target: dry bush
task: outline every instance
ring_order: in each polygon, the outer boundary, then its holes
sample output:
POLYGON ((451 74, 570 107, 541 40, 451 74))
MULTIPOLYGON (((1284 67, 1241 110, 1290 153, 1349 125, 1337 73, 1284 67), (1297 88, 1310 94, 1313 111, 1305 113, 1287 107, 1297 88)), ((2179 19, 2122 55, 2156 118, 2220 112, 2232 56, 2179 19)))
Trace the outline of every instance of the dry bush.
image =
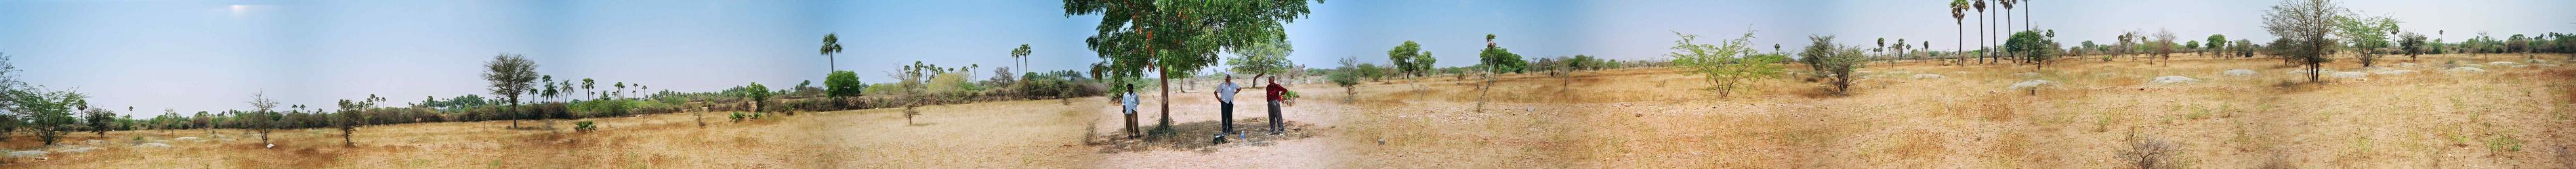
POLYGON ((2177 152, 2178 147, 2166 141, 2148 136, 2132 136, 2137 138, 2133 138, 2130 142, 2130 148, 2121 152, 2120 156, 2121 160, 2131 167, 2138 169, 2149 169, 2180 168, 2180 163, 2168 158, 2177 152))

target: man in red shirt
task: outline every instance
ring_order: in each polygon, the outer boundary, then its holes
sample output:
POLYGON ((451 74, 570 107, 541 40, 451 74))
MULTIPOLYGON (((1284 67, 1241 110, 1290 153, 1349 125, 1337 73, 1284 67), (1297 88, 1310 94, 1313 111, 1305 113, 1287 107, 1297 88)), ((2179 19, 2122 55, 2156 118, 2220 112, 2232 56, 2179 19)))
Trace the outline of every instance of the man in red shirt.
POLYGON ((1268 103, 1269 124, 1272 131, 1271 135, 1278 135, 1284 132, 1284 121, 1280 107, 1282 99, 1282 95, 1286 93, 1287 89, 1275 82, 1277 77, 1271 77, 1267 82, 1267 87, 1265 91, 1268 103))

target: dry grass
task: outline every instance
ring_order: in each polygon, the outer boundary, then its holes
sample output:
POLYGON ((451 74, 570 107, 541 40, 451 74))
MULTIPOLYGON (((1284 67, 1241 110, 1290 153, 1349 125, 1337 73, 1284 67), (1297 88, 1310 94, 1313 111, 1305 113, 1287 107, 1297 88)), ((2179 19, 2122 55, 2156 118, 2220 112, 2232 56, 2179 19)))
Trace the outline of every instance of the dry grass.
MULTIPOLYGON (((1762 82, 1727 99, 1699 89, 1710 85, 1672 69, 1649 68, 1580 72, 1564 77, 1524 74, 1504 75, 1481 112, 1476 105, 1478 80, 1447 77, 1404 78, 1366 83, 1358 89, 1357 102, 1344 105, 1342 89, 1322 84, 1293 85, 1312 99, 1284 109, 1300 133, 1224 144, 1203 143, 1213 132, 1216 105, 1204 91, 1173 93, 1172 114, 1183 133, 1159 141, 1118 139, 1119 111, 1104 99, 1086 98, 1067 106, 1053 100, 986 103, 926 107, 919 124, 907 125, 897 111, 888 109, 828 112, 699 128, 683 114, 601 119, 601 132, 553 134, 542 130, 500 130, 506 122, 411 124, 362 128, 359 147, 339 147, 332 130, 279 131, 281 149, 259 149, 249 140, 183 144, 167 150, 116 148, 97 153, 58 155, 51 160, 20 160, 6 167, 63 168, 981 168, 1010 167, 1105 168, 1232 168, 1289 166, 1327 168, 2127 168, 2150 156, 2160 165, 2197 168, 2576 168, 2569 128, 2576 126, 2574 67, 2489 67, 2486 74, 2450 75, 2440 71, 2449 62, 2519 61, 2522 57, 2427 55, 2409 75, 2381 75, 2311 84, 2275 59, 2208 59, 2179 54, 2172 63, 2069 61, 2036 72, 2025 66, 1995 65, 1949 66, 1926 62, 1874 63, 1845 97, 1819 94, 1821 85, 1785 80, 1762 82), (2035 90, 2008 90, 2003 87, 2033 78, 2063 83, 2035 90), (2146 84, 2146 79, 2170 75, 2202 79, 2194 84, 2146 84), (2258 76, 2224 76, 2221 70, 2256 69, 2258 76), (1949 79, 1910 79, 1912 73, 1937 73, 1949 79)), ((202 136, 203 132, 112 132, 109 138, 202 136)), ((1258 102, 1237 106, 1238 123, 1265 121, 1258 102)), ((2327 68, 2358 71, 2358 63, 2337 62, 2327 68)), ((31 147, 28 137, 8 141, 8 147, 31 147)), ((1159 110, 1148 108, 1139 119, 1151 122, 1159 110)), ((1242 125, 1244 131, 1263 131, 1260 125, 1242 125)))

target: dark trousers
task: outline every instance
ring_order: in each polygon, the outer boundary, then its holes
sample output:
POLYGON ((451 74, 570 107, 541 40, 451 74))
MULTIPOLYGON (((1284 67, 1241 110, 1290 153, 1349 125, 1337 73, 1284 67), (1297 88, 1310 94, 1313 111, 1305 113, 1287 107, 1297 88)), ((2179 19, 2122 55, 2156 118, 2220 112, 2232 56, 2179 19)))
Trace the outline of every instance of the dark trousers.
POLYGON ((1284 120, 1282 117, 1279 101, 1274 100, 1268 102, 1268 124, 1271 130, 1272 134, 1279 134, 1284 132, 1284 120))
POLYGON ((1234 109, 1234 104, 1230 103, 1221 103, 1221 120, 1220 118, 1221 126, 1221 134, 1232 134, 1236 133, 1233 126, 1232 120, 1233 118, 1232 113, 1234 109))

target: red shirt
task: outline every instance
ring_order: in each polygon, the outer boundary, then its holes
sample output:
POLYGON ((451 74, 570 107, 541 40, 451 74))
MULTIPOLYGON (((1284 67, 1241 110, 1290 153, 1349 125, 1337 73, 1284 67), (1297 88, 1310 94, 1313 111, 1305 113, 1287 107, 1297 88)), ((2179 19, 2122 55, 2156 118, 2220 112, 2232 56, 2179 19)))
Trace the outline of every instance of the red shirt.
POLYGON ((1265 93, 1269 101, 1281 101, 1281 97, 1287 90, 1283 87, 1282 87, 1274 81, 1269 83, 1267 88, 1265 88, 1265 93))

